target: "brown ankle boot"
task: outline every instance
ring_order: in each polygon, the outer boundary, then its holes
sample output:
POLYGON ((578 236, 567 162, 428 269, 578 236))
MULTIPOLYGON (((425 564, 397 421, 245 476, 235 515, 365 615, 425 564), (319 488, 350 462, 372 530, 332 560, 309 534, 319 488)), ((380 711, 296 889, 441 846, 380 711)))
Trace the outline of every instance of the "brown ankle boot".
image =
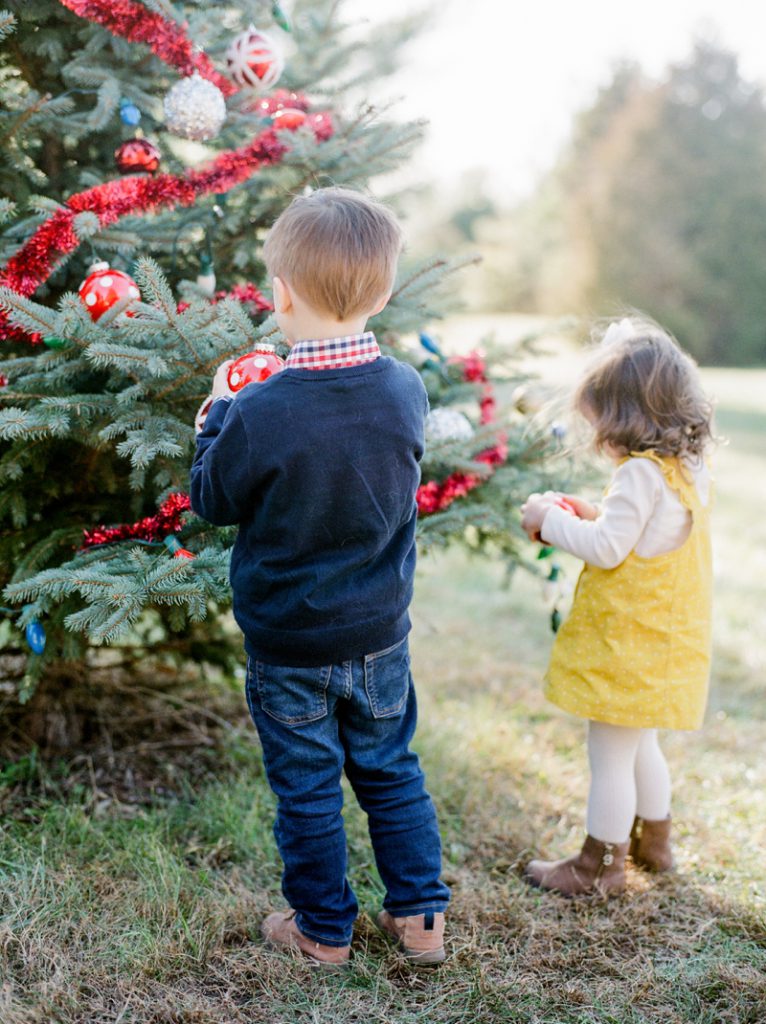
POLYGON ((670 815, 665 819, 652 821, 636 817, 631 833, 630 846, 630 855, 635 865, 653 872, 666 872, 672 870, 674 865, 670 841, 671 825, 672 821, 670 815))
POLYGON ((350 946, 334 947, 317 942, 302 933, 294 920, 295 911, 291 909, 285 912, 279 911, 269 914, 261 925, 262 936, 268 944, 276 947, 289 948, 300 951, 307 960, 314 965, 333 970, 343 969, 349 962, 350 946))
POLYGON ((547 890, 554 890, 566 896, 572 896, 596 893, 604 896, 621 892, 625 889, 625 860, 628 850, 629 843, 605 843, 588 836, 579 854, 557 861, 532 860, 527 866, 524 877, 532 884, 547 890))
POLYGON ((380 930, 395 940, 406 958, 416 966, 430 966, 443 962, 446 957, 443 943, 445 918, 444 913, 436 912, 400 917, 395 917, 383 909, 377 916, 376 923, 380 930))

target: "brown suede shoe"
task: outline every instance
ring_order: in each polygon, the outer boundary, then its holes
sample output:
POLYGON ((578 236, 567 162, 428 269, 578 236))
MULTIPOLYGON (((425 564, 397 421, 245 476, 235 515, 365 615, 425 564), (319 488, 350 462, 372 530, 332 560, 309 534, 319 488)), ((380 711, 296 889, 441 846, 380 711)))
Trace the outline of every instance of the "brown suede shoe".
POLYGON ((673 870, 674 864, 670 841, 672 820, 669 815, 666 819, 652 821, 636 817, 631 833, 630 846, 630 856, 636 866, 654 872, 667 872, 673 870))
POLYGON ((526 867, 525 878, 532 884, 543 889, 557 891, 566 896, 573 896, 597 893, 602 896, 617 894, 625 889, 625 860, 628 850, 629 843, 603 843, 588 835, 579 854, 557 861, 532 860, 526 867))
POLYGON ((267 916, 261 926, 261 933, 265 941, 272 946, 290 948, 298 950, 314 965, 336 970, 348 965, 350 954, 350 945, 339 947, 330 946, 315 941, 304 935, 299 929, 294 919, 295 911, 291 909, 284 912, 274 912, 267 916))
POLYGON ((408 961, 417 966, 432 966, 443 962, 446 958, 443 942, 445 918, 444 912, 433 912, 403 917, 395 917, 383 909, 377 916, 376 923, 380 930, 395 941, 408 961))

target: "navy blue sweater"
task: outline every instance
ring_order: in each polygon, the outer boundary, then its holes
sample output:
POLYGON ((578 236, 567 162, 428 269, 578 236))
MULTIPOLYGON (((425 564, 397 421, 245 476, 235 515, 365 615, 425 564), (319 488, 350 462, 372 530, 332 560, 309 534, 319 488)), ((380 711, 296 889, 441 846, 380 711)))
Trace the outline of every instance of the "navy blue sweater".
POLYGON ((194 512, 215 525, 240 524, 230 566, 234 615, 245 636, 245 648, 252 657, 267 663, 300 666, 334 664, 393 646, 407 634, 415 564, 416 490, 418 486, 428 403, 421 377, 412 367, 383 356, 371 363, 337 369, 315 370, 288 368, 263 382, 245 387, 234 400, 214 402, 199 438, 191 473, 191 502, 194 512))

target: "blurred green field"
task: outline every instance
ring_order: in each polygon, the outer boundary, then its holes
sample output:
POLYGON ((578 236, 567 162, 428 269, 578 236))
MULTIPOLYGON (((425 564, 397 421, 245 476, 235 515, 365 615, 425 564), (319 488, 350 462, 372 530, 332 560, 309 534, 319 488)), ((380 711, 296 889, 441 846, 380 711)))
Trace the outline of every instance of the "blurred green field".
MULTIPOLYGON (((242 714, 213 770, 193 785, 177 779, 175 795, 138 806, 100 798, 95 786, 58 793, 55 783, 23 807, 12 803, 0 841, 0 1020, 5 1024, 251 1024, 379 1024, 687 1024, 762 1024, 766 1017, 766 717, 763 692, 766 655, 766 458, 766 371, 705 371, 706 386, 719 398, 718 429, 729 441, 717 451, 715 662, 710 710, 702 732, 666 736, 675 787, 678 874, 657 880, 633 871, 627 894, 611 901, 570 901, 529 889, 518 875, 531 852, 556 855, 574 850, 581 840, 587 781, 583 725, 544 703, 539 684, 552 638, 538 580, 519 573, 507 589, 502 566, 455 551, 428 556, 419 569, 412 644, 422 723, 418 743, 443 826, 446 875, 454 890, 449 925, 449 962, 435 973, 414 975, 380 939, 365 913, 358 922, 353 969, 342 977, 320 975, 303 962, 265 951, 257 939, 261 915, 279 899, 279 868, 270 830, 273 807, 251 728, 242 714)), ((360 811, 348 801, 352 880, 366 912, 374 912, 382 896, 360 811)), ((6 766, 1 778, 8 788, 24 775, 25 765, 6 766)))

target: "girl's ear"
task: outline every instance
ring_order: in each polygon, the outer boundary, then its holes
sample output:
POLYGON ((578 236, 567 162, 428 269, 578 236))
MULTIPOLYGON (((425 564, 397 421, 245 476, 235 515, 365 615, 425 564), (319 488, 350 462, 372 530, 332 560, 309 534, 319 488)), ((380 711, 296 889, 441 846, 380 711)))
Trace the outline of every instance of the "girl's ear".
POLYGON ((273 277, 272 284, 275 312, 280 314, 289 313, 293 305, 292 297, 289 286, 284 280, 279 277, 273 277))

